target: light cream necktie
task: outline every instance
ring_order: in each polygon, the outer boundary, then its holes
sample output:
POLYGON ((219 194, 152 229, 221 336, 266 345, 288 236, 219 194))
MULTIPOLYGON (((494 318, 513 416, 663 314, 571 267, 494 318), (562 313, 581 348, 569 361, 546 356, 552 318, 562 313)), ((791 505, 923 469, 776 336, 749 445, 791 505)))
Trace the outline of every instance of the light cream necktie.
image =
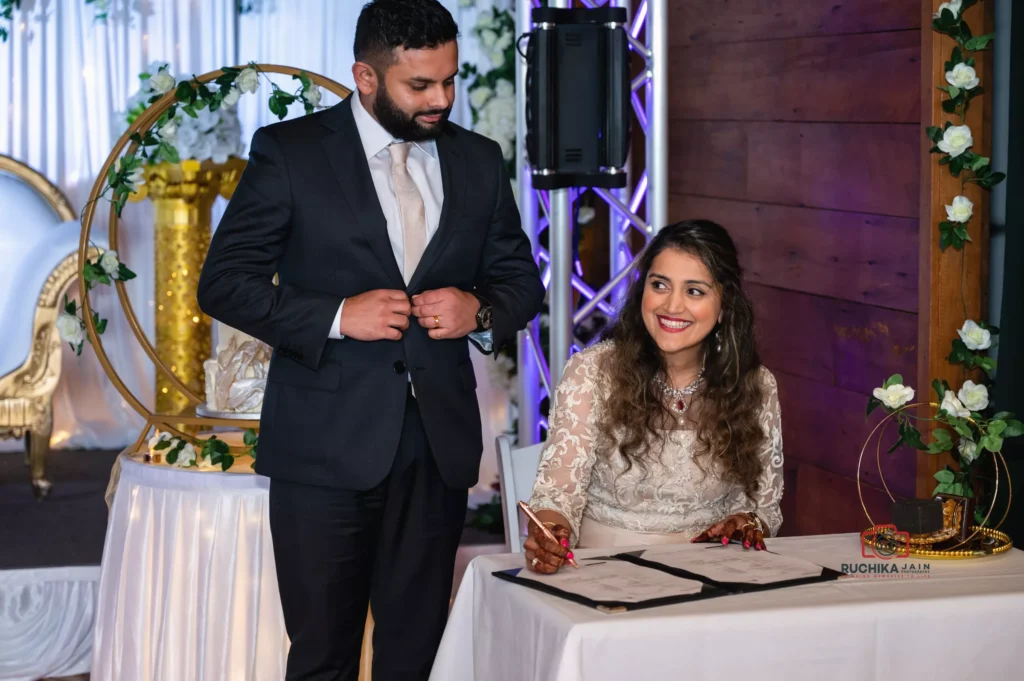
POLYGON ((401 220, 403 235, 403 250, 404 254, 403 275, 408 285, 426 247, 426 232, 425 209, 423 199, 408 171, 407 160, 412 144, 411 142, 390 144, 388 148, 391 158, 391 169, 401 220))

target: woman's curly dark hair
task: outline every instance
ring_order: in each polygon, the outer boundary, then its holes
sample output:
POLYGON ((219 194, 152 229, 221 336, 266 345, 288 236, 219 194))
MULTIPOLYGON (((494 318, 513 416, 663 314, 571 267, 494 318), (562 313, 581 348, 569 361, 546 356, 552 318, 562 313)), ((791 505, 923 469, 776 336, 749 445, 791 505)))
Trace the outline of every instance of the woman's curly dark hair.
POLYGON ((652 445, 665 445, 665 425, 674 418, 653 379, 667 370, 662 354, 643 321, 642 301, 649 271, 655 258, 666 249, 675 249, 697 256, 709 270, 722 301, 722 320, 702 342, 705 365, 704 382, 691 415, 699 446, 694 461, 707 475, 709 459, 726 479, 743 486, 749 496, 757 492, 759 476, 764 466, 759 457, 765 436, 758 419, 765 397, 760 370, 761 364, 755 342, 753 306, 742 287, 742 273, 734 243, 725 228, 705 219, 675 223, 660 230, 644 251, 637 266, 638 276, 632 284, 617 319, 604 331, 603 338, 614 341, 601 369, 610 382, 600 428, 602 436, 616 444, 628 467, 653 460, 661 449, 652 445))

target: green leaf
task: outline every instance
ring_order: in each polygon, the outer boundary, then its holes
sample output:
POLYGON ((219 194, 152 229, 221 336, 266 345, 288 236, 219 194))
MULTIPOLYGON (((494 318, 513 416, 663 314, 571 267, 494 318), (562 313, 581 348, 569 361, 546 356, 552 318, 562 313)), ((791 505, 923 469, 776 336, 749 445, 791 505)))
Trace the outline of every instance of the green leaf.
POLYGON ((961 437, 965 438, 972 439, 973 435, 968 423, 964 420, 957 417, 947 417, 947 421, 961 437))
POLYGON ((946 469, 938 471, 934 474, 934 478, 940 482, 947 484, 953 483, 955 476, 952 470, 946 469))
POLYGON ((953 66, 963 62, 963 58, 961 50, 959 46, 955 46, 953 50, 951 57, 951 62, 953 66))
POLYGON ((180 158, 176 148, 168 143, 161 143, 160 147, 163 156, 171 163, 180 163, 180 158))
POLYGON ((96 334, 102 335, 105 331, 107 324, 107 319, 101 319, 97 322, 94 322, 94 326, 96 327, 96 334))
POLYGON ((128 281, 134 279, 137 275, 123 263, 119 263, 118 272, 118 276, 119 280, 124 281, 128 281))
POLYGON ((160 451, 168 448, 171 444, 171 440, 166 439, 158 442, 153 448, 156 451, 160 451))
POLYGON ((982 448, 992 452, 997 452, 1001 450, 1003 442, 1002 436, 989 434, 981 438, 978 445, 982 448))
POLYGON ((903 443, 903 439, 902 434, 885 453, 891 454, 897 450, 903 443))
POLYGON ((166 455, 165 459, 168 464, 173 464, 177 462, 179 451, 177 448, 166 455))
POLYGON ((937 395, 938 401, 940 402, 943 400, 947 387, 937 379, 933 379, 932 386, 937 395))
POLYGON ((997 436, 1002 434, 1006 430, 1007 426, 1007 422, 1000 420, 993 420, 989 422, 987 430, 989 435, 997 436))
POLYGON ((966 242, 972 241, 967 231, 966 225, 961 223, 956 225, 953 229, 953 232, 957 237, 966 242))
POLYGON ((936 126, 930 126, 926 128, 926 136, 934 142, 938 142, 943 138, 942 129, 936 126))
POLYGON ((956 482, 950 485, 950 493, 959 496, 965 496, 965 488, 963 483, 956 482))
POLYGON ((221 462, 221 466, 223 471, 230 469, 234 462, 234 457, 229 454, 225 454, 221 462))
POLYGON ((1003 438, 1018 437, 1024 434, 1024 424, 1017 420, 1013 419, 1006 420, 1007 425, 1002 434, 1003 438))
POLYGON ((196 94, 191 84, 187 81, 184 81, 178 85, 175 91, 175 97, 178 101, 189 104, 195 103, 196 98, 196 94))
POLYGON ((887 389, 893 385, 899 384, 903 384, 903 379, 902 375, 898 374, 894 374, 887 379, 883 385, 883 389, 887 389))
POLYGON ((1001 411, 992 416, 993 420, 1005 420, 1012 419, 1014 415, 1013 413, 1006 411, 1001 411))
POLYGON ((965 48, 971 51, 977 51, 984 50, 991 41, 995 39, 995 33, 987 34, 974 37, 966 41, 965 48))
POLYGON ((942 108, 945 113, 952 114, 956 113, 958 105, 958 101, 951 99, 947 99, 942 102, 942 108))
POLYGON ((182 107, 183 112, 193 119, 199 118, 198 117, 196 110, 193 106, 187 105, 182 107))
POLYGON ((251 446, 255 444, 258 440, 258 434, 254 429, 250 428, 245 431, 243 435, 243 443, 247 446, 251 446))
POLYGON ((960 88, 956 86, 950 86, 948 89, 950 96, 954 100, 960 96, 961 92, 960 88))
POLYGON ((882 405, 881 401, 873 397, 869 399, 866 410, 866 417, 869 417, 872 412, 877 408, 882 405))
POLYGON ((951 159, 949 164, 951 173, 954 177, 958 177, 962 171, 964 166, 964 162, 961 156, 956 157, 951 159))
POLYGON ((939 442, 946 442, 951 441, 951 437, 948 431, 941 429, 934 429, 930 432, 935 440, 939 442))
POLYGON ((997 361, 987 356, 978 355, 975 360, 975 364, 983 369, 990 379, 994 378, 997 361))
POLYGON ((927 450, 921 439, 920 432, 913 426, 908 423, 900 426, 903 430, 902 437, 905 442, 910 446, 920 450, 927 450))
POLYGON ((986 157, 979 155, 975 155, 970 165, 971 171, 977 172, 984 167, 990 163, 990 159, 986 157))
POLYGON ((939 161, 939 165, 946 165, 950 164, 951 160, 952 160, 951 157, 947 156, 943 156, 939 161))
POLYGON ((948 483, 940 483, 933 489, 932 496, 939 494, 951 494, 951 485, 948 483))

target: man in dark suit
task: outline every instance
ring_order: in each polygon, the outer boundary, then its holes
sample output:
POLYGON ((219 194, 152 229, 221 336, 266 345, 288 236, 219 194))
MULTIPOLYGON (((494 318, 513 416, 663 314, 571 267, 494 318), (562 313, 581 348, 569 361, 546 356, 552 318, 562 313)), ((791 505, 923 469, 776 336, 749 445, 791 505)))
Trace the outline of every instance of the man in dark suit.
POLYGON ((274 347, 263 404, 257 472, 270 478, 270 519, 284 615, 291 644, 287 680, 355 680, 368 602, 375 618, 373 681, 427 679, 446 620, 456 551, 465 517, 467 492, 477 481, 482 437, 469 342, 488 353, 504 345, 540 311, 545 291, 517 210, 499 145, 448 122, 458 68, 457 25, 437 0, 377 0, 364 7, 356 29, 354 79, 359 91, 331 109, 257 130, 252 141, 249 164, 212 241, 199 284, 199 304, 207 314, 274 347))

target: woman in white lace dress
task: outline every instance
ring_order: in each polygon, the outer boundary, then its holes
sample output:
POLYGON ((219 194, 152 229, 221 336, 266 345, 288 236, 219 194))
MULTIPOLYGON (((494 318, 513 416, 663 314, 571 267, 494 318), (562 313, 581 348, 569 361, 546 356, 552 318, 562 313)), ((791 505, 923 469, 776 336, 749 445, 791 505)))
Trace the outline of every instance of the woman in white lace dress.
POLYGON ((549 573, 558 569, 574 547, 618 547, 689 541, 742 541, 744 548, 764 549, 763 536, 775 536, 783 520, 779 506, 783 490, 781 418, 775 377, 760 363, 754 339, 753 306, 741 286, 741 270, 733 242, 724 228, 709 221, 687 221, 663 228, 649 244, 638 265, 638 273, 617 319, 604 334, 603 341, 572 356, 557 388, 549 421, 550 434, 542 456, 530 506, 559 540, 553 543, 532 521, 524 550, 529 569, 549 573))

